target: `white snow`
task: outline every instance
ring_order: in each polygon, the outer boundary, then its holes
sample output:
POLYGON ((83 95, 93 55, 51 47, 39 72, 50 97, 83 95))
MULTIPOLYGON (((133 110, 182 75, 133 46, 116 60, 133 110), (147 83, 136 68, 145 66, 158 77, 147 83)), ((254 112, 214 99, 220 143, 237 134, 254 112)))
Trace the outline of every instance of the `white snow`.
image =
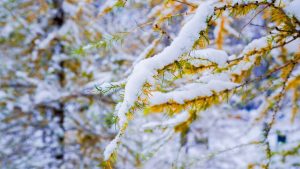
MULTIPOLYGON (((141 90, 145 82, 151 78, 157 73, 157 70, 161 69, 165 66, 177 60, 181 56, 191 50, 195 41, 199 38, 199 33, 207 28, 207 24, 206 21, 208 17, 212 15, 214 11, 212 3, 215 1, 211 1, 202 4, 199 6, 195 14, 190 21, 185 24, 179 33, 170 46, 166 47, 162 52, 148 59, 143 60, 136 65, 132 73, 129 77, 125 89, 124 99, 122 103, 118 112, 119 124, 122 129, 128 122, 126 114, 136 101, 138 97, 138 94, 141 90)), ((113 140, 105 150, 105 159, 107 160, 110 156, 113 151, 117 148, 117 142, 119 142, 121 130, 114 140, 113 140)))
POLYGON ((57 32, 55 31, 50 33, 49 33, 45 39, 41 41, 37 41, 38 47, 40 49, 44 49, 48 47, 50 42, 57 36, 57 32))
POLYGON ((192 51, 190 54, 191 57, 196 58, 207 60, 214 63, 218 64, 220 66, 224 66, 226 63, 228 59, 228 56, 226 52, 225 51, 211 48, 206 48, 208 49, 196 50, 192 51))
POLYGON ((257 49, 263 48, 267 46, 268 44, 268 39, 272 38, 272 36, 266 36, 258 39, 256 39, 251 42, 245 47, 243 51, 240 55, 239 57, 241 57, 248 53, 250 51, 257 49))
POLYGON ((216 80, 225 81, 229 82, 230 80, 230 76, 226 73, 219 73, 215 74, 210 74, 202 76, 196 81, 198 82, 202 82, 207 83, 212 80, 216 80))
POLYGON ((229 90, 237 86, 238 84, 227 81, 216 80, 212 80, 207 83, 195 83, 189 84, 185 86, 184 90, 182 90, 172 91, 167 93, 157 92, 153 92, 149 99, 150 105, 155 106, 153 105, 158 105, 170 102, 175 102, 179 104, 184 104, 185 101, 187 101, 195 99, 199 97, 208 97, 213 95, 213 92, 218 92, 226 90, 229 90))
MULTIPOLYGON (((268 39, 272 37, 270 36, 267 36, 257 39, 254 40, 246 46, 242 52, 237 58, 241 58, 247 54, 247 53, 256 49, 258 49, 266 47, 270 44, 268 44, 268 39)), ((232 68, 232 70, 230 70, 231 74, 238 74, 238 75, 242 73, 242 71, 247 70, 253 66, 255 61, 257 57, 257 55, 252 55, 249 57, 249 61, 244 61, 244 60, 239 63, 232 68)))
POLYGON ((285 12, 293 16, 295 16, 299 21, 300 19, 300 10, 298 9, 300 6, 300 2, 299 0, 295 0, 293 1, 287 5, 284 9, 285 12))
POLYGON ((63 1, 63 7, 64 11, 71 15, 72 16, 76 15, 77 11, 78 11, 78 7, 66 1, 63 1))
POLYGON ((2 99, 6 97, 6 93, 5 92, 0 90, 0 99, 2 99))
POLYGON ((50 102, 58 99, 63 96, 64 93, 58 91, 56 87, 52 85, 44 83, 45 84, 42 83, 38 84, 34 97, 34 103, 37 104, 50 102))
POLYGON ((213 7, 210 1, 199 6, 196 13, 190 21, 184 25, 178 36, 174 40, 171 45, 167 47, 160 53, 151 58, 143 60, 136 65, 132 73, 129 77, 125 89, 125 95, 124 100, 118 113, 119 121, 120 125, 123 126, 127 120, 125 115, 128 111, 134 104, 138 97, 138 94, 146 81, 156 74, 156 71, 173 62, 177 60, 180 56, 189 51, 192 47, 194 43, 199 37, 200 31, 205 30, 207 26, 206 20, 209 16, 213 14, 213 7))
POLYGON ((117 147, 119 142, 120 142, 120 137, 121 133, 119 132, 117 136, 106 146, 104 153, 104 160, 108 160, 113 152, 115 151, 117 147))

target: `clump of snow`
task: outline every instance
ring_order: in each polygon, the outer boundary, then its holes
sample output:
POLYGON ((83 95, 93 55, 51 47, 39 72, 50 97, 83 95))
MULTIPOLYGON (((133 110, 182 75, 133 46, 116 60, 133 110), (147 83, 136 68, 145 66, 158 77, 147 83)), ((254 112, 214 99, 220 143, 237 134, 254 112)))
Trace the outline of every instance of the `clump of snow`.
POLYGON ((284 46, 287 50, 289 53, 295 53, 300 51, 300 44, 299 46, 300 42, 300 39, 297 39, 289 43, 284 46))
MULTIPOLYGON (((272 37, 270 36, 267 36, 254 40, 246 46, 242 52, 237 58, 241 58, 245 56, 248 52, 258 49, 259 49, 269 46, 268 39, 272 37)), ((244 61, 244 60, 239 63, 232 68, 231 74, 240 74, 243 72, 241 71, 247 70, 253 66, 257 56, 255 55, 253 55, 249 57, 249 61, 244 61)))
POLYGON ((208 49, 196 50, 192 51, 190 54, 191 57, 196 58, 207 60, 214 63, 218 64, 220 66, 224 66, 226 63, 228 59, 228 56, 226 52, 225 51, 211 48, 206 48, 208 49))
POLYGON ((196 80, 198 82, 207 83, 212 80, 218 80, 228 82, 230 81, 230 77, 228 73, 217 73, 215 74, 211 74, 205 75, 196 80))
POLYGON ((298 21, 299 19, 300 21, 300 10, 298 9, 300 6, 300 2, 299 0, 295 0, 293 1, 287 5, 284 9, 285 12, 291 15, 296 17, 298 21))
POLYGON ((108 144, 110 145, 106 146, 104 153, 104 159, 107 160, 109 159, 111 155, 115 150, 117 147, 118 143, 120 139, 120 135, 119 134, 108 144))
POLYGON ((256 49, 264 48, 264 47, 268 46, 268 41, 271 37, 272 39, 272 36, 267 36, 257 39, 254 40, 246 46, 242 52, 239 57, 241 57, 248 53, 248 52, 252 51, 256 49))
POLYGON ((187 101, 195 99, 199 97, 208 97, 213 95, 213 92, 219 92, 232 89, 233 88, 237 86, 238 84, 232 82, 226 81, 216 80, 212 80, 207 83, 195 83, 189 84, 184 87, 184 90, 180 90, 172 91, 167 93, 157 92, 153 92, 151 97, 149 99, 150 105, 155 106, 153 105, 158 105, 170 102, 175 102, 179 104, 184 104, 185 101, 187 101))

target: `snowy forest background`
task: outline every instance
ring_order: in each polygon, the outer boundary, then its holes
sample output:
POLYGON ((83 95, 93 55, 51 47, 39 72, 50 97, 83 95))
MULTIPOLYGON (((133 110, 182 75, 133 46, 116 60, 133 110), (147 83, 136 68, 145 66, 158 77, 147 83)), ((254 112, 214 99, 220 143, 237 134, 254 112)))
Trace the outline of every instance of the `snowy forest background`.
POLYGON ((295 169, 300 168, 300 23, 300 0, 102 0, 0 0, 0 168, 7 169, 60 168, 64 169, 105 168, 132 169, 136 168, 187 169, 239 169, 246 168, 295 169))

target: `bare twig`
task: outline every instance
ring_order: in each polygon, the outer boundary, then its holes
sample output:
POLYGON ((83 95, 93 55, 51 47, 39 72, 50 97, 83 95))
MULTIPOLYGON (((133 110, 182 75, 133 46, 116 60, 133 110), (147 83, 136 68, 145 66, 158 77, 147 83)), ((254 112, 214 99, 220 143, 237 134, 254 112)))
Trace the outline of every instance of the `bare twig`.
POLYGON ((241 34, 245 27, 251 23, 254 19, 255 17, 256 19, 256 16, 260 14, 262 12, 268 7, 270 6, 268 5, 266 6, 254 15, 242 28, 239 35, 241 35, 241 34))
POLYGON ((264 75, 258 77, 254 79, 247 81, 244 83, 240 85, 235 87, 235 89, 239 88, 253 82, 261 80, 269 77, 274 73, 286 67, 287 66, 293 64, 291 65, 296 65, 294 64, 298 61, 296 60, 297 61, 292 61, 285 64, 279 67, 278 67, 264 75))
POLYGON ((184 4, 190 6, 194 8, 197 8, 197 6, 193 4, 186 2, 178 0, 174 0, 172 1, 176 1, 176 2, 184 4))

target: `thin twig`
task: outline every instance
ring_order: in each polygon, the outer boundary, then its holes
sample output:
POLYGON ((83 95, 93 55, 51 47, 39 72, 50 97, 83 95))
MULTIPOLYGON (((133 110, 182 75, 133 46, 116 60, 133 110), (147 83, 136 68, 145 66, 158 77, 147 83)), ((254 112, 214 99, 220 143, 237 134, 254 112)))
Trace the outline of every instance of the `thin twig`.
POLYGON ((272 156, 270 145, 268 138, 271 130, 274 124, 275 124, 276 118, 277 115, 279 110, 280 110, 282 98, 283 98, 285 89, 286 89, 286 85, 289 78, 294 69, 297 62, 295 61, 294 61, 290 63, 292 63, 292 67, 287 76, 284 80, 282 89, 281 89, 279 97, 280 97, 275 107, 273 112, 271 121, 267 124, 266 133, 264 141, 265 141, 267 147, 266 151, 268 159, 268 161, 266 165, 266 168, 269 168, 272 156))
POLYGON ((254 15, 249 21, 249 22, 246 23, 242 28, 239 35, 241 35, 242 32, 246 26, 250 24, 253 20, 255 17, 256 19, 256 16, 262 12, 268 7, 270 6, 268 5, 266 6, 261 10, 254 15))
POLYGON ((254 26, 266 28, 269 28, 267 26, 261 25, 250 23, 249 24, 249 25, 254 26))
POLYGON ((291 64, 295 65, 295 64, 298 60, 294 61, 292 61, 285 64, 281 66, 276 68, 270 72, 266 73, 268 74, 263 75, 251 80, 247 81, 244 83, 235 87, 235 89, 239 88, 253 82, 261 80, 271 76, 272 74, 282 69, 291 64))
MULTIPOLYGON (((289 40, 290 41, 285 41, 285 42, 279 45, 273 46, 271 49, 271 50, 276 48, 281 47, 292 42, 293 41, 299 38, 300 37, 300 33, 298 36, 294 36, 293 39, 289 40)), ((227 63, 230 63, 244 59, 244 56, 230 60, 227 61, 227 63)))
POLYGON ((172 1, 176 1, 176 2, 184 4, 190 6, 194 8, 197 8, 197 6, 193 4, 186 2, 185 2, 178 0, 174 0, 172 1))

